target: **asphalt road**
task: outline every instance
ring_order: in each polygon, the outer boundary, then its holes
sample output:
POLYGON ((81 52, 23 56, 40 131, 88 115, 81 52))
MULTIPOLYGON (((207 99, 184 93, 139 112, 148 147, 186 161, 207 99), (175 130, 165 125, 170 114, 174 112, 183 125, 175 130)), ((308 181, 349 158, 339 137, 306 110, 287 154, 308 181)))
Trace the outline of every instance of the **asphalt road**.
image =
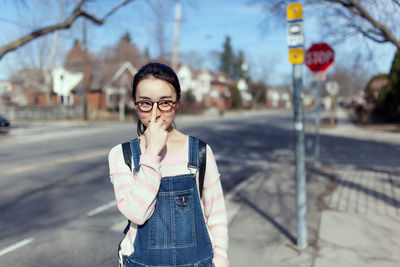
MULTIPOLYGON (((128 123, 105 123, 75 124, 62 124, 30 127, 29 124, 11 130, 10 135, 15 131, 19 133, 13 138, 0 138, 0 266, 116 266, 117 243, 122 239, 125 220, 120 214, 115 206, 113 189, 109 180, 107 156, 108 152, 113 146, 136 136, 136 126, 128 123)), ((278 160, 282 157, 292 162, 294 155, 286 152, 293 149, 292 115, 290 111, 274 111, 242 116, 234 116, 222 119, 198 118, 185 118, 177 120, 177 128, 188 134, 199 137, 211 145, 217 160, 225 193, 229 192, 239 183, 262 169, 265 162, 278 160)), ((399 156, 398 147, 375 142, 354 140, 321 135, 321 155, 324 155, 323 161, 336 160, 351 160, 352 146, 362 146, 365 150, 365 157, 380 163, 370 152, 392 156, 399 156)), ((306 135, 307 154, 312 156, 312 135, 306 135)), ((396 164, 397 160, 393 159, 380 164, 396 164)))
MULTIPOLYGON (((125 220, 119 213, 115 205, 112 186, 109 180, 107 156, 109 150, 115 145, 136 136, 134 124, 122 123, 71 124, 66 123, 53 125, 49 124, 38 125, 20 124, 9 132, 10 138, 2 138, 0 148, 0 266, 116 266, 116 246, 121 238, 125 220)), ((288 147, 291 133, 285 130, 288 141, 276 142, 277 137, 282 137, 282 133, 269 126, 274 122, 279 124, 281 120, 291 120, 285 115, 259 115, 225 119, 178 119, 177 127, 186 133, 200 137, 211 145, 217 158, 225 192, 229 192, 234 186, 257 171, 267 156, 266 152, 279 146, 288 147)))

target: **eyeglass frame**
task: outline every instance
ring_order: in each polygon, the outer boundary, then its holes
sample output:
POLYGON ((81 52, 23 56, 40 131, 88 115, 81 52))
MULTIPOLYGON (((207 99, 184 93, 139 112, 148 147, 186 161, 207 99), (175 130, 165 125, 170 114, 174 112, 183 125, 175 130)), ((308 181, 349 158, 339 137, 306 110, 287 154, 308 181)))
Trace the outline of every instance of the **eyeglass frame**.
POLYGON ((161 99, 163 100, 155 101, 155 102, 148 100, 140 100, 135 102, 135 104, 136 108, 142 112, 146 113, 150 113, 153 109, 155 103, 157 103, 157 107, 160 111, 160 112, 164 113, 168 113, 172 111, 175 108, 177 101, 173 101, 169 99, 161 99), (139 107, 139 103, 143 101, 152 103, 151 108, 149 111, 144 111, 139 107), (159 103, 164 101, 171 101, 170 108, 171 109, 165 110, 161 110, 160 107, 159 103))

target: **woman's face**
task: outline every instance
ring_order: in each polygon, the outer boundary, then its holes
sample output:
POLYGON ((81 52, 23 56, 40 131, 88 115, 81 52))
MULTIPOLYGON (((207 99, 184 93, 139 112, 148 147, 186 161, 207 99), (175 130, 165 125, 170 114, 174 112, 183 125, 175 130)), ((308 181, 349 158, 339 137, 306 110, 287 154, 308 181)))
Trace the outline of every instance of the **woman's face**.
MULTIPOLYGON (((177 95, 175 90, 173 86, 167 82, 163 80, 152 78, 148 78, 139 82, 136 88, 135 102, 147 100, 153 102, 157 102, 161 100, 171 100, 175 102, 177 99, 177 95)), ((172 128, 172 123, 175 117, 175 107, 171 111, 167 112, 162 112, 156 107, 156 122, 161 120, 169 132, 172 128)), ((137 108, 138 115, 141 122, 147 127, 149 126, 152 112, 144 112, 137 108)))

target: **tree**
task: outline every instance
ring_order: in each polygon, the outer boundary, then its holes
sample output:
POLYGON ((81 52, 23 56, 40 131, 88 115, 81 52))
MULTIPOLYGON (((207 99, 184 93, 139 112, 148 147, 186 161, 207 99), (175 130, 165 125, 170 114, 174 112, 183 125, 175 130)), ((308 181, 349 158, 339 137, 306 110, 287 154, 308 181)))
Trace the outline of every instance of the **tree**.
POLYGON ((242 98, 239 89, 234 85, 230 85, 229 88, 231 96, 232 104, 232 108, 234 109, 238 109, 242 107, 242 98))
POLYGON ((219 71, 223 72, 231 77, 235 77, 236 76, 235 71, 235 60, 236 62, 235 56, 233 50, 231 46, 231 40, 229 36, 226 36, 225 41, 223 45, 223 50, 221 54, 220 55, 220 64, 219 71))
MULTIPOLYGON (((364 66, 360 64, 354 64, 353 66, 349 60, 344 63, 340 63, 343 61, 339 61, 328 75, 326 80, 333 80, 339 83, 339 90, 338 95, 345 97, 350 98, 359 93, 362 88, 364 88, 367 81, 367 77, 369 76, 368 71, 364 66)), ((321 94, 322 93, 326 93, 326 90, 322 90, 321 94)))
POLYGON ((386 121, 395 121, 400 122, 400 50, 398 50, 393 60, 390 72, 388 76, 389 80, 387 85, 381 89, 378 100, 378 104, 382 111, 383 116, 386 121))
MULTIPOLYGON (((400 0, 383 0, 379 1, 369 0, 303 0, 299 2, 306 7, 313 7, 313 11, 309 10, 312 15, 321 18, 322 25, 326 36, 330 36, 341 40, 359 34, 374 42, 381 43, 390 43, 400 49, 400 39, 398 38, 400 31, 399 22, 400 24, 400 16, 398 16, 400 9, 400 0)), ((285 17, 287 5, 293 1, 287 0, 278 1, 258 0, 253 0, 252 3, 262 4, 262 9, 268 11, 268 22, 272 22, 271 18, 279 18, 281 22, 285 17)))
POLYGON ((235 79, 244 78, 248 82, 249 78, 248 73, 248 66, 245 57, 244 53, 241 49, 237 55, 235 54, 231 45, 230 37, 227 35, 225 41, 223 45, 223 51, 220 53, 219 70, 220 71, 226 74, 230 77, 235 79))
POLYGON ((248 75, 248 66, 245 57, 244 53, 241 49, 239 52, 239 53, 236 58, 234 64, 234 71, 236 76, 237 74, 238 78, 243 78, 247 80, 249 78, 248 75))
MULTIPOLYGON (((363 37, 368 48, 368 41, 379 44, 388 43, 393 45, 399 52, 400 48, 400 17, 400 0, 382 0, 378 1, 372 0, 302 0, 301 3, 306 7, 313 7, 307 10, 314 16, 320 18, 321 24, 324 30, 325 40, 332 41, 340 41, 357 36, 363 37)), ((389 74, 391 82, 382 90, 378 101, 386 120, 394 120, 399 118, 400 114, 400 99, 398 91, 399 86, 397 82, 400 78, 400 74, 397 70, 397 58, 398 51, 393 61, 391 72, 389 74)), ((264 10, 267 10, 269 17, 280 18, 281 23, 286 11, 287 3, 293 2, 288 0, 279 1, 257 0, 251 2, 261 4, 264 10)), ((357 54, 361 50, 358 44, 357 50, 357 54)), ((369 59, 373 52, 370 48, 369 59)))
POLYGON ((249 87, 249 90, 252 95, 253 103, 253 105, 264 105, 266 102, 267 87, 262 81, 258 81, 256 82, 252 82, 249 87))
POLYGON ((109 62, 113 62, 120 63, 125 61, 129 61, 133 64, 137 66, 141 66, 148 62, 149 58, 145 54, 140 52, 136 45, 133 43, 129 33, 127 31, 120 39, 116 46, 106 48, 104 53, 104 61, 109 62))
POLYGON ((64 20, 58 23, 49 26, 45 26, 31 32, 21 37, 16 40, 4 45, 0 47, 0 60, 8 53, 15 50, 32 41, 40 37, 59 30, 66 29, 70 28, 72 25, 78 18, 83 17, 89 20, 98 25, 103 25, 108 17, 114 14, 117 10, 126 5, 134 1, 135 0, 125 0, 112 8, 101 18, 97 18, 95 15, 90 13, 85 10, 84 6, 87 0, 81 0, 74 8, 71 14, 64 20))

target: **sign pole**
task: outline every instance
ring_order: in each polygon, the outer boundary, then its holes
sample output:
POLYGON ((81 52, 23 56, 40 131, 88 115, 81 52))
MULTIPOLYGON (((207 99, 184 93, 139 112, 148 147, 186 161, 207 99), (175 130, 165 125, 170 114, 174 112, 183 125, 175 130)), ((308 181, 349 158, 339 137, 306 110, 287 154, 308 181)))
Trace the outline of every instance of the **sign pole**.
POLYGON ((319 132, 320 128, 320 117, 321 101, 320 97, 321 91, 321 87, 322 81, 318 81, 317 86, 317 90, 316 95, 317 93, 317 100, 316 119, 315 123, 316 125, 315 144, 314 164, 315 164, 316 167, 320 167, 320 136, 319 132))
POLYGON ((305 169, 305 158, 304 135, 304 114, 303 103, 302 66, 304 59, 304 40, 302 6, 301 4, 296 3, 287 5, 288 33, 289 55, 289 60, 293 65, 293 79, 294 101, 294 121, 295 143, 295 164, 296 192, 296 210, 297 246, 301 248, 307 248, 307 219, 306 221, 307 211, 306 182, 305 169))
POLYGON ((296 168, 295 166, 296 186, 296 199, 297 233, 297 245, 302 248, 307 247, 307 222, 306 218, 307 214, 306 180, 305 171, 305 160, 304 137, 304 118, 303 99, 302 76, 302 64, 293 64, 293 76, 294 98, 294 119, 295 141, 295 160, 296 168))
POLYGON ((315 120, 316 120, 315 148, 314 155, 314 164, 316 167, 320 167, 320 133, 319 135, 320 127, 320 110, 321 102, 320 97, 322 85, 326 78, 326 73, 329 67, 333 64, 334 58, 334 51, 328 44, 324 43, 318 43, 312 45, 306 52, 306 66, 313 72, 314 80, 317 81, 317 90, 316 95, 317 99, 316 116, 315 120))

